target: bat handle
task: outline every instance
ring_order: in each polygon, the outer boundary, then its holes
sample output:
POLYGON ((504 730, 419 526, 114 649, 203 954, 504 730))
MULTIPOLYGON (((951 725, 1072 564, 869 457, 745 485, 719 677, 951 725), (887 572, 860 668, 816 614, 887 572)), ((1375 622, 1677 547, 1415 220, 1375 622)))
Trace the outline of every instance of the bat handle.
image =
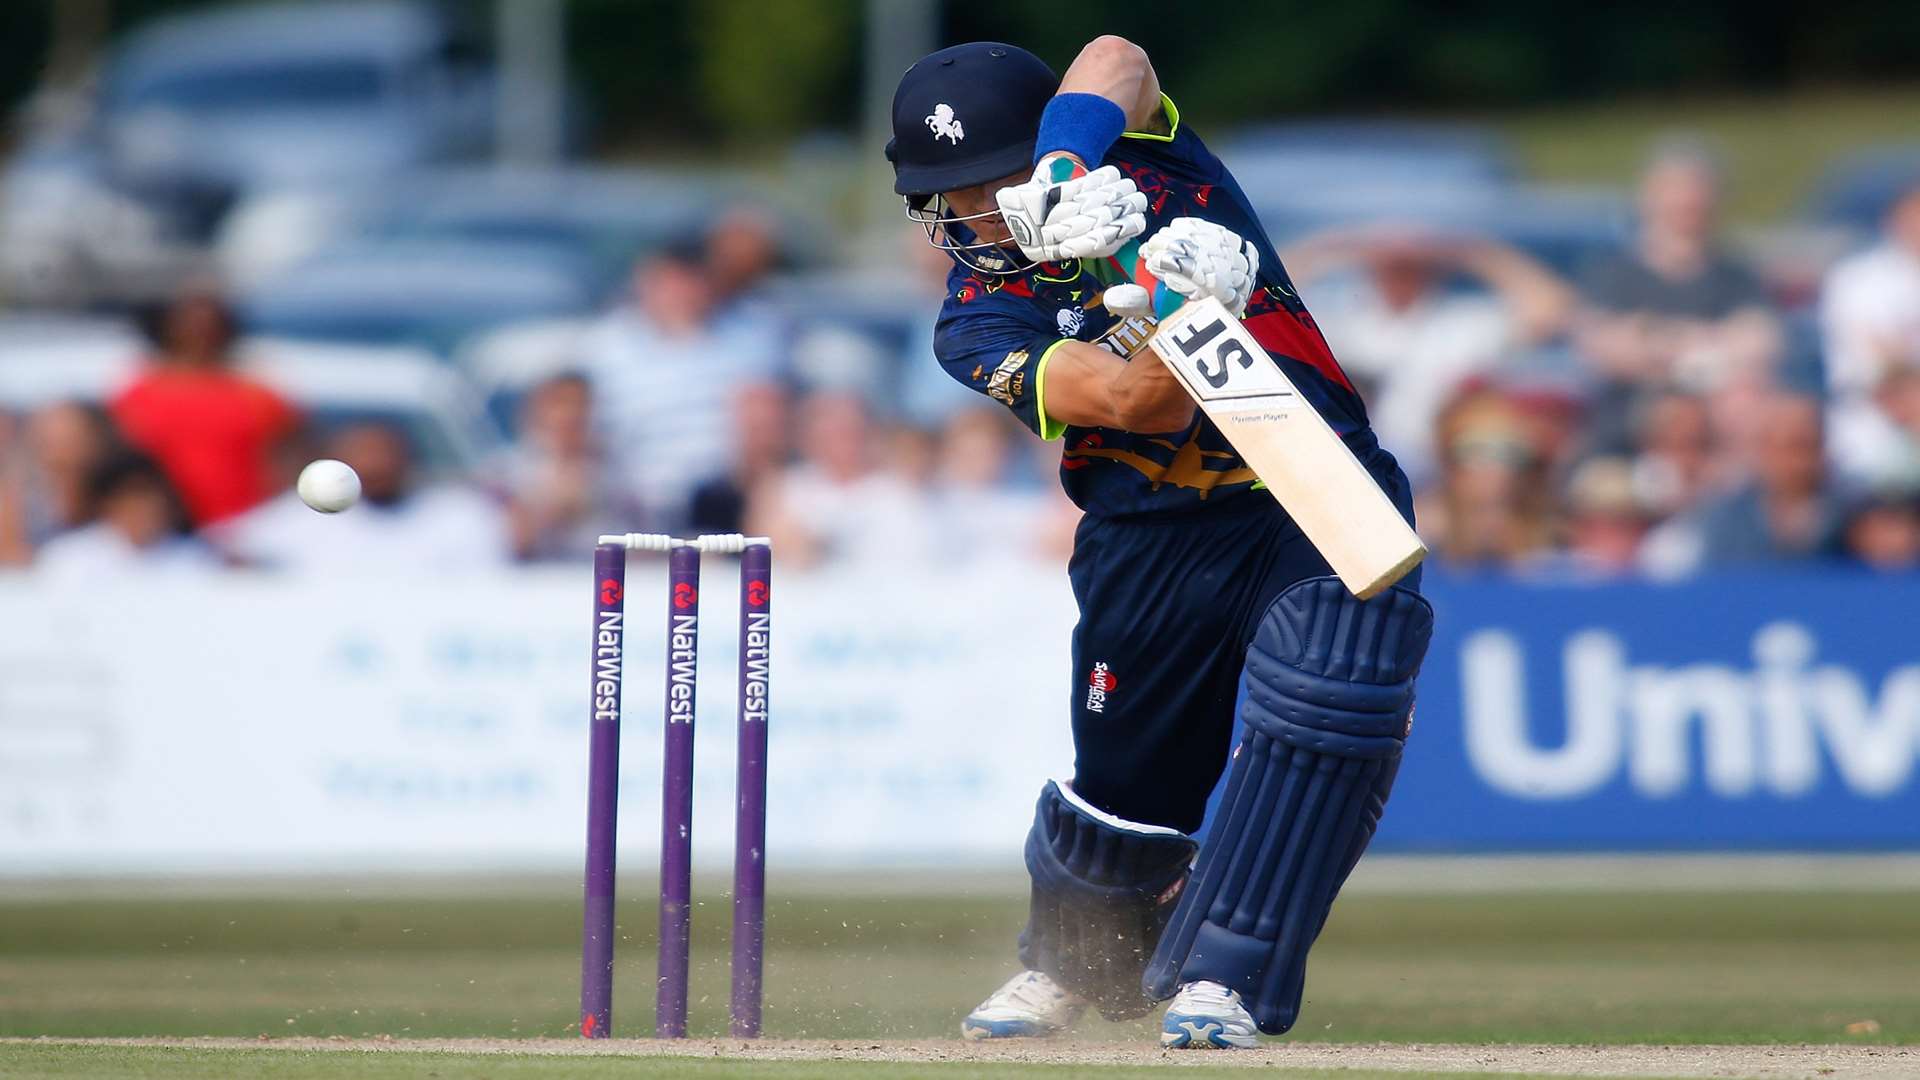
MULTIPOLYGON (((1143 287, 1151 298, 1155 317, 1162 318, 1176 310, 1184 303, 1184 298, 1170 288, 1165 288, 1145 266, 1139 254, 1139 238, 1134 238, 1125 242, 1108 260, 1124 278, 1143 287)), ((1040 166, 1046 169, 1049 179, 1058 183, 1084 176, 1089 170, 1076 156, 1065 152, 1056 152, 1041 159, 1040 166)))

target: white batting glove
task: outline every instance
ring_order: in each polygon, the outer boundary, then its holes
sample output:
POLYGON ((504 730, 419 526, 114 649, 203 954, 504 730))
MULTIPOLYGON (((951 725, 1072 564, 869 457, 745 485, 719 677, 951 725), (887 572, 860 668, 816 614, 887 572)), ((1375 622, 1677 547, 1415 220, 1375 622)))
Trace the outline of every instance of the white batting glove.
POLYGON ((1216 298, 1236 316, 1242 315, 1255 287, 1258 265, 1257 249, 1234 232, 1218 224, 1195 217, 1175 218, 1141 245, 1140 252, 1146 268, 1161 281, 1190 300, 1208 297, 1216 298))
POLYGON ((1144 232, 1146 199, 1130 178, 1123 177, 1114 166, 1105 166, 1069 181, 1055 182, 1041 174, 1049 167, 1045 162, 1030 181, 998 190, 996 200, 1015 242, 1028 257, 1045 263, 1080 258, 1098 258, 1113 255, 1122 244, 1144 232))

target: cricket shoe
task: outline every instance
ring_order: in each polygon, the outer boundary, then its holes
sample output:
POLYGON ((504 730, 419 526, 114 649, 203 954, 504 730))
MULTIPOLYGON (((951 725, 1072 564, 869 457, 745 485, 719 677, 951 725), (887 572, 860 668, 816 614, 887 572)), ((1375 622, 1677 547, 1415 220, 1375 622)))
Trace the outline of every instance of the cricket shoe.
POLYGON ((1044 973, 1029 970, 1017 974, 992 994, 962 1021, 962 1036, 969 1040, 1046 1037, 1066 1029, 1078 1019, 1088 1003, 1084 999, 1062 988, 1044 973))
POLYGON ((1216 982, 1202 980, 1184 984, 1169 1005, 1162 1024, 1161 1045, 1167 1048, 1215 1048, 1236 1049, 1255 1048, 1258 1042, 1256 1023, 1242 1004, 1239 994, 1216 982))

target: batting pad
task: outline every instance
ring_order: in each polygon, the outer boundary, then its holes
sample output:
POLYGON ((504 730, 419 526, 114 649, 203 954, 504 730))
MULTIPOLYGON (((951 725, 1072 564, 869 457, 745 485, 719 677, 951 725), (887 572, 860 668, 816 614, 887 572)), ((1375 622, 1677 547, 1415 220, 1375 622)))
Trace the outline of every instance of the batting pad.
POLYGON ((1239 991, 1262 1031, 1280 1035, 1298 1018, 1308 950, 1322 928, 1335 895, 1373 836, 1395 777, 1411 718, 1415 677, 1426 652, 1432 627, 1432 609, 1420 595, 1396 586, 1366 602, 1357 599, 1335 578, 1298 582, 1275 599, 1254 635, 1243 674, 1243 734, 1231 765, 1226 793, 1196 869, 1144 974, 1143 989, 1156 1000, 1172 996, 1183 983, 1205 979, 1239 991))
POLYGON ((1026 846, 1026 861, 1032 880, 1030 921, 1021 939, 1021 959, 1026 967, 1046 973, 1064 987, 1092 1001, 1109 1020, 1144 1015, 1154 1002, 1141 993, 1141 973, 1187 876, 1198 846, 1179 830, 1129 821, 1091 806, 1060 781, 1049 781, 1042 791, 1026 846))

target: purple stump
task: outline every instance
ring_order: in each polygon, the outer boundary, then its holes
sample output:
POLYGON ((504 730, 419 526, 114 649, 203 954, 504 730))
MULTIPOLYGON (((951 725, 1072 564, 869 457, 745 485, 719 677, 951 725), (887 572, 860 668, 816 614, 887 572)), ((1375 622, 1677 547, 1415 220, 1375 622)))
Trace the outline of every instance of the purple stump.
POLYGON ((686 1035, 691 925, 691 845, 695 715, 698 651, 698 602, 700 549, 683 543, 669 552, 667 651, 663 782, 658 981, 655 1037, 680 1038, 686 1035))
POLYGON ((769 666, 770 662, 770 547, 760 544, 747 546, 742 553, 740 586, 739 709, 732 945, 732 983, 730 1035, 750 1039, 760 1035, 762 1004, 769 666))
POLYGON ((596 548, 594 560, 594 598, 590 707, 590 752, 586 863, 585 870, 580 1032, 586 1038, 606 1038, 610 1033, 615 917, 615 845, 617 808, 621 671, 623 665, 625 548, 610 543, 596 548))

